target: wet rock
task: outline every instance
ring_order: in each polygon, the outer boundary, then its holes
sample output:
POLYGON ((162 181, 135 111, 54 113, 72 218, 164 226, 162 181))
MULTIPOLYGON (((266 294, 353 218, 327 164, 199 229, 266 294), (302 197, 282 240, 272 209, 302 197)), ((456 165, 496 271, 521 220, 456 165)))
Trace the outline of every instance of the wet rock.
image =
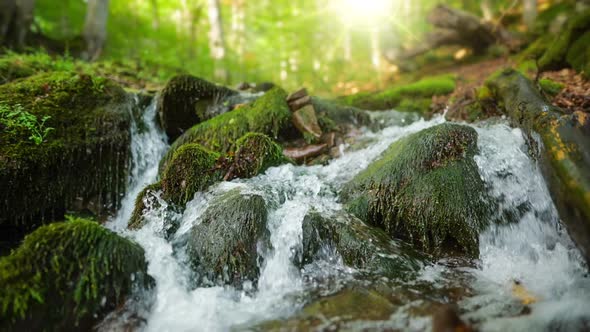
POLYGON ((564 114, 562 110, 547 103, 534 86, 531 81, 515 70, 507 69, 494 75, 485 82, 505 113, 509 116, 516 125, 520 126, 529 137, 529 145, 533 154, 540 158, 543 174, 548 181, 551 195, 557 207, 559 213, 569 233, 582 252, 586 259, 590 262, 590 115, 580 112, 575 112, 571 114, 564 114))
POLYGON ((395 142, 385 151, 380 159, 374 162, 345 186, 341 196, 348 209, 360 218, 370 224, 384 229, 391 237, 404 239, 424 251, 438 255, 466 254, 471 257, 478 257, 478 233, 491 221, 491 204, 473 158, 477 151, 477 133, 470 127, 447 123, 426 129, 395 142))
POLYGON ((120 86, 107 79, 64 72, 56 72, 36 75, 9 83, 0 86, 0 107, 3 112, 0 122, 4 122, 5 111, 13 111, 32 116, 35 129, 42 132, 47 128, 52 128, 38 145, 30 138, 33 134, 30 128, 16 125, 6 125, 0 132, 0 212, 0 227, 4 228, 2 236, 14 236, 13 240, 19 241, 21 236, 44 223, 63 219, 65 211, 90 210, 97 218, 102 219, 117 208, 126 185, 130 142, 130 112, 136 105, 120 86), (42 129, 39 124, 47 117, 42 129))
POLYGON ((233 148, 238 139, 250 132, 261 133, 275 139, 290 125, 291 113, 285 100, 286 92, 277 86, 253 102, 236 109, 195 125, 176 140, 160 164, 160 172, 164 169, 166 164, 178 148, 187 143, 197 143, 210 150, 220 153, 227 153, 233 148))
POLYGON ((223 167, 218 165, 221 157, 218 153, 212 152, 197 144, 186 144, 177 149, 161 176, 161 184, 163 191, 163 199, 179 205, 183 205, 187 202, 193 199, 195 193, 203 190, 218 181, 221 181, 225 173, 223 167))
POLYGON ((160 220, 163 222, 162 228, 163 234, 167 239, 171 238, 173 234, 177 231, 180 222, 178 219, 180 215, 179 210, 176 206, 169 204, 162 198, 163 194, 161 182, 157 182, 148 186, 142 190, 136 199, 134 209, 131 217, 128 223, 127 228, 131 230, 137 230, 143 227, 148 221, 153 219, 160 220))
POLYGON ((411 248, 400 241, 394 242, 384 231, 367 225, 359 219, 344 212, 339 213, 330 217, 324 217, 315 211, 305 215, 303 222, 303 249, 302 260, 304 264, 311 263, 318 254, 322 248, 329 247, 336 249, 346 265, 381 276, 398 279, 410 279, 421 267, 424 256, 416 252, 411 248))
POLYGON ((252 87, 252 92, 258 93, 259 92, 267 92, 271 90, 277 86, 273 83, 271 82, 262 82, 254 85, 253 89, 252 87))
POLYGON ((303 162, 307 159, 319 156, 320 155, 325 152, 327 148, 327 144, 321 144, 317 145, 309 145, 299 148, 288 148, 283 151, 284 155, 298 162, 303 162))
POLYGON ((289 106, 292 112, 293 111, 294 112, 306 106, 311 104, 311 97, 309 96, 304 96, 304 97, 297 99, 293 101, 289 102, 289 106))
POLYGON ((187 252, 196 276, 197 283, 201 285, 218 285, 229 284, 240 287, 245 280, 256 282, 259 275, 259 258, 257 249, 259 241, 264 242, 266 235, 267 210, 264 199, 258 195, 242 193, 239 189, 234 189, 214 200, 203 214, 199 223, 192 228, 188 237, 187 252))
POLYGON ((263 172, 270 167, 278 166, 290 161, 284 156, 282 148, 270 138, 264 134, 256 133, 248 133, 236 142, 236 149, 231 166, 223 180, 230 180, 234 178, 249 178, 257 175, 263 172))
POLYGON ((323 131, 332 131, 336 129, 336 126, 343 125, 351 125, 359 127, 368 125, 372 122, 369 115, 366 111, 350 106, 342 105, 336 102, 316 97, 312 97, 312 103, 317 114, 319 123, 323 131))
POLYGON ((34 331, 57 330, 70 331, 83 330, 88 331, 111 311, 120 306, 131 296, 134 289, 140 290, 152 287, 153 281, 147 274, 147 264, 144 258, 144 250, 138 245, 113 233, 97 223, 90 221, 78 219, 65 222, 59 222, 41 227, 26 237, 22 245, 8 256, 0 259, 0 286, 2 290, 0 297, 0 329, 14 331, 34 331))
POLYGON ((320 139, 322 135, 322 131, 318 123, 315 110, 312 105, 307 105, 293 113, 293 123, 298 130, 302 133, 307 142, 320 139))
POLYGON ((388 319, 390 315, 395 312, 396 307, 378 292, 361 288, 351 288, 342 290, 336 294, 323 298, 306 306, 294 317, 284 320, 276 320, 264 323, 249 329, 252 331, 298 331, 321 330, 358 330, 361 326, 348 325, 354 322, 365 321, 383 321, 388 319))
POLYGON ((171 142, 173 141, 192 126, 215 116, 219 112, 213 111, 215 105, 223 104, 226 98, 238 93, 230 89, 216 85, 200 78, 189 75, 180 75, 174 77, 170 80, 162 91, 159 97, 159 115, 162 126, 171 142))

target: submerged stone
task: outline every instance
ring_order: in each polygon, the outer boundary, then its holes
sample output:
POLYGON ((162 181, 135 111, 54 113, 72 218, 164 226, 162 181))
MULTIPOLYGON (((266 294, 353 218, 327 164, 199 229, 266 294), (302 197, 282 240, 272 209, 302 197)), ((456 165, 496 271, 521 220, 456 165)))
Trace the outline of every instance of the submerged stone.
POLYGON ((259 195, 241 193, 240 189, 234 189, 213 200, 210 205, 201 217, 200 222, 192 228, 188 237, 187 252, 196 276, 196 282, 200 285, 218 285, 229 284, 240 287, 245 280, 256 282, 259 275, 259 265, 258 244, 266 235, 267 210, 265 200, 259 195))
POLYGON ((103 78, 64 72, 56 72, 36 75, 0 86, 0 108, 3 127, 0 131, 0 211, 0 225, 14 229, 16 233, 24 233, 48 221, 63 219, 65 211, 88 210, 101 219, 117 208, 127 182, 128 155, 130 144, 130 116, 133 102, 121 87, 109 80, 103 78), (32 117, 29 128, 10 123, 5 112, 16 112, 22 115, 29 113, 32 117), (41 120, 47 117, 43 128, 53 128, 38 145, 28 138, 33 135, 31 127, 42 132, 41 120))
POLYGON ((125 303, 134 290, 151 287, 153 281, 147 274, 147 264, 144 257, 144 250, 138 245, 113 233, 95 222, 79 219, 60 222, 41 227, 26 237, 22 245, 8 256, 0 259, 0 309, 2 313, 0 320, 0 329, 18 331, 63 330, 89 330, 111 311, 125 303))
POLYGON ((217 114, 214 106, 218 104, 222 104, 227 97, 238 93, 225 87, 219 86, 197 77, 189 75, 180 75, 174 77, 169 81, 160 94, 158 102, 159 104, 159 115, 162 126, 170 140, 173 141, 183 133, 194 125, 213 117, 217 114))
POLYGON ((491 216, 490 203, 476 164, 473 158, 477 150, 477 133, 470 127, 447 123, 426 129, 395 142, 385 151, 380 159, 374 162, 345 186, 341 197, 347 204, 347 208, 361 219, 372 225, 382 228, 392 237, 406 240, 424 251, 438 255, 466 254, 472 257, 478 257, 478 232, 488 224, 491 216))
POLYGON ((354 268, 364 270, 377 275, 398 279, 410 279, 420 267, 424 257, 408 246, 399 242, 394 242, 385 232, 380 229, 369 226, 359 219, 346 213, 339 213, 330 217, 324 217, 315 211, 305 215, 303 222, 303 252, 302 259, 305 264, 312 262, 322 248, 331 247, 335 249, 342 258, 345 264, 354 268))

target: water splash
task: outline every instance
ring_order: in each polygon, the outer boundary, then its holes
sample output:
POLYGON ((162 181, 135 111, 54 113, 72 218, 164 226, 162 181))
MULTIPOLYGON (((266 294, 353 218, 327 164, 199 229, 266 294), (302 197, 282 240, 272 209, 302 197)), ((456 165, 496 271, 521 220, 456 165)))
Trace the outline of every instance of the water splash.
POLYGON ((107 227, 113 230, 118 231, 125 229, 134 209, 134 202, 139 193, 148 185, 156 181, 158 173, 158 167, 160 159, 162 158, 168 147, 166 135, 159 127, 156 122, 157 108, 157 98, 153 98, 152 102, 143 112, 138 122, 132 113, 131 132, 131 162, 129 180, 126 193, 121 202, 121 209, 117 212, 116 216, 107 222, 107 227))

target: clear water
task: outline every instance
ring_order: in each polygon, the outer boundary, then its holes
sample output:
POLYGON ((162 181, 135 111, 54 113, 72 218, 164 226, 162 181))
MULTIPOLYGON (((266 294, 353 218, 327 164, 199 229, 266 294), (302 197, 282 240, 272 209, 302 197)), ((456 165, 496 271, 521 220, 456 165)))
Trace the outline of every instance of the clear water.
MULTIPOLYGON (((158 162, 166 147, 164 136, 155 126, 135 138, 137 150, 135 165, 140 165, 134 175, 129 196, 125 198, 122 210, 110 224, 112 228, 137 241, 145 250, 149 264, 148 272, 157 282, 151 298, 152 304, 143 327, 145 331, 224 331, 246 327, 271 319, 288 317, 299 310, 310 286, 306 278, 310 275, 336 275, 340 278, 354 277, 353 270, 342 266, 335 252, 326 253, 326 261, 318 261, 301 271, 293 265, 292 259, 301 244, 303 218, 311 208, 328 215, 343 208, 336 198, 341 186, 376 159, 391 143, 407 135, 444 122, 444 118, 439 116, 428 121, 421 119, 414 122, 388 120, 386 128, 378 132, 365 131, 360 138, 362 148, 352 149, 342 146, 343 155, 326 166, 303 166, 285 165, 273 168, 254 178, 221 183, 195 195, 181 215, 171 216, 180 220, 180 227, 173 239, 166 240, 164 219, 166 203, 159 209, 146 211, 147 225, 138 231, 128 231, 124 227, 132 210, 136 193, 156 179, 158 162), (246 288, 242 291, 228 287, 190 288, 190 273, 181 254, 175 253, 173 243, 196 224, 212 199, 235 187, 262 195, 269 209, 268 229, 271 235, 272 250, 260 250, 264 259, 257 291, 246 288)), ((442 264, 426 266, 418 279, 442 285, 449 282, 449 275, 467 275, 473 295, 460 302, 464 318, 479 325, 483 331, 512 330, 538 330, 559 324, 579 322, 580 317, 590 318, 590 310, 581 304, 590 303, 587 269, 566 233, 560 228, 557 214, 537 166, 527 155, 522 133, 503 124, 478 127, 480 153, 476 159, 482 177, 488 185, 490 192, 502 202, 499 213, 512 212, 517 218, 513 224, 492 227, 481 235, 480 243, 481 257, 475 268, 450 268, 442 264), (517 300, 510 290, 516 280, 540 301, 531 305, 532 314, 523 316, 513 315, 517 300)), ((403 306, 393 313, 388 321, 371 326, 375 328, 387 327, 408 330, 422 330, 429 327, 430 319, 409 314, 409 307, 403 306)), ((149 114, 153 109, 146 112, 143 119, 147 123, 154 118, 149 114)))

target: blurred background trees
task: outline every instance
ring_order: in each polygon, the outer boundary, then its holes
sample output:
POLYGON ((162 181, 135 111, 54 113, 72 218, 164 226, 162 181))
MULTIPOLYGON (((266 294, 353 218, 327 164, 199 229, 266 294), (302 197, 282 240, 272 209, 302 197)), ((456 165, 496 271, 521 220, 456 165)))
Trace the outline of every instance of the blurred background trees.
MULTIPOLYGON (((427 20, 428 14, 440 1, 430 0, 169 0, 0 0, 0 9, 15 2, 34 4, 34 18, 26 44, 33 48, 41 46, 51 52, 68 54, 77 57, 133 63, 140 67, 153 69, 157 78, 163 80, 178 72, 187 72, 226 84, 236 84, 246 80, 255 82, 272 81, 288 88, 305 85, 321 93, 350 93, 369 88, 377 88, 400 71, 410 70, 435 58, 445 57, 458 62, 457 52, 461 51, 461 47, 444 52, 432 50, 409 62, 398 60, 399 54, 423 44, 425 35, 433 29, 427 20)), ((506 26, 526 37, 544 32, 537 29, 538 20, 556 8, 573 8, 583 1, 567 0, 444 0, 446 6, 466 11, 487 21, 506 26)), ((18 40, 9 30, 4 41, 10 47, 23 49, 18 40)), ((1 15, 0 28, 8 20, 1 15)), ((18 29, 24 22, 17 22, 12 29, 18 29)), ((501 48, 495 52, 508 53, 501 48)), ((18 15, 8 19, 19 19, 18 15)))

